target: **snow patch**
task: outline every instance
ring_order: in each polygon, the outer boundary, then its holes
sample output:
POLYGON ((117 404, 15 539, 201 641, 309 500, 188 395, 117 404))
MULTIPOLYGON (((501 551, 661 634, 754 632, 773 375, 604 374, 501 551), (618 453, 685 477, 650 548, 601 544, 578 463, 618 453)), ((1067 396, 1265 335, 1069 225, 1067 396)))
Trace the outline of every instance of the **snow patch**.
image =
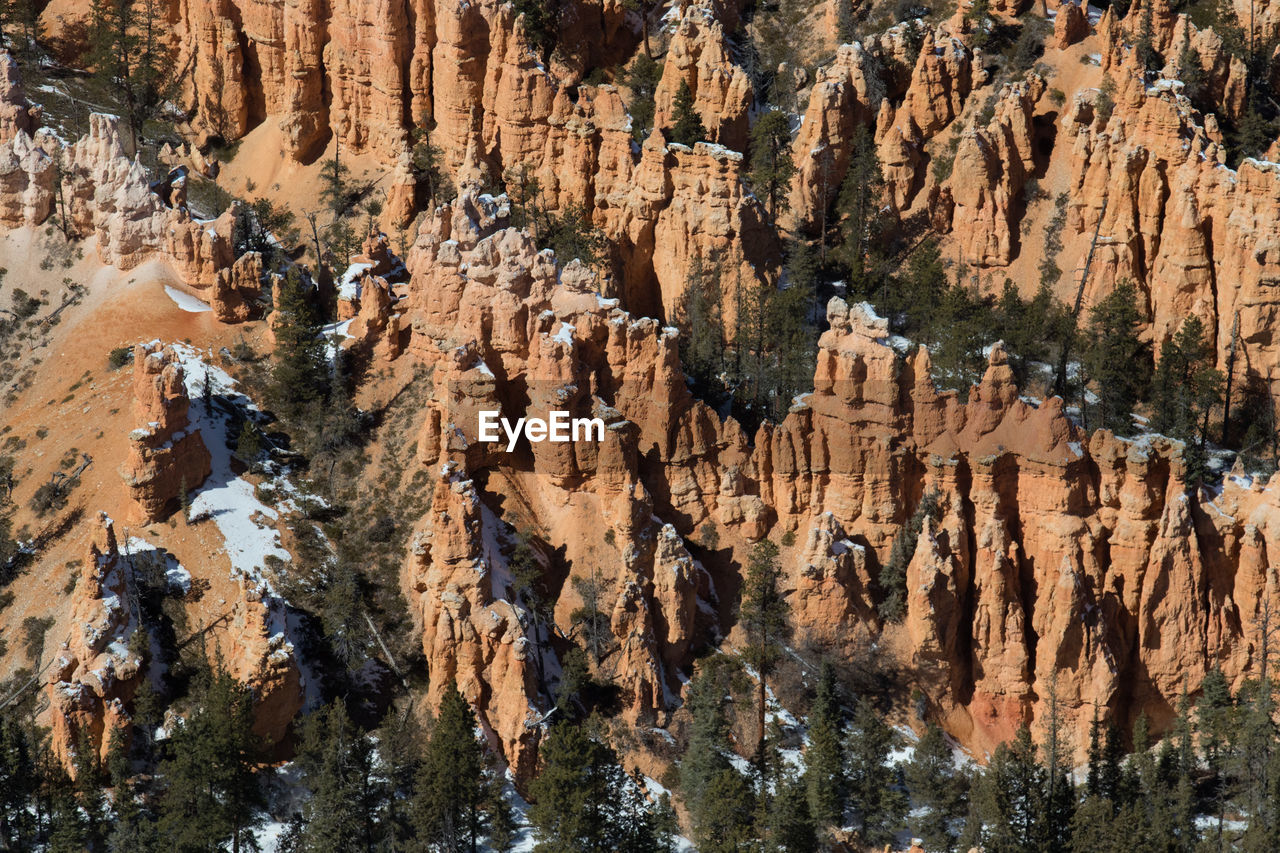
POLYGON ((182 310, 191 313, 212 312, 211 306, 199 299, 187 293, 169 285, 164 285, 165 294, 182 310))

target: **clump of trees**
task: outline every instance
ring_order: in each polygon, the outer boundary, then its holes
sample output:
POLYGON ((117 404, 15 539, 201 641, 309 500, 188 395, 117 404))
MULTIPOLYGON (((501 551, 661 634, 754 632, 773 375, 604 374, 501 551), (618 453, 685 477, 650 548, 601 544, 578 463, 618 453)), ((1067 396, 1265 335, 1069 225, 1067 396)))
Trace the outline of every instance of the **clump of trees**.
POLYGON ((159 0, 93 0, 88 29, 88 63, 104 87, 117 101, 128 126, 133 147, 137 148, 145 123, 157 117, 163 105, 171 96, 178 82, 176 64, 169 48, 165 7, 159 0))
POLYGON ((576 258, 589 265, 598 266, 607 259, 607 243, 602 232, 592 223, 589 212, 585 206, 571 203, 558 212, 553 210, 543 191, 540 181, 525 165, 508 170, 504 177, 511 208, 511 225, 528 230, 539 249, 553 249, 559 263, 565 264, 576 258))

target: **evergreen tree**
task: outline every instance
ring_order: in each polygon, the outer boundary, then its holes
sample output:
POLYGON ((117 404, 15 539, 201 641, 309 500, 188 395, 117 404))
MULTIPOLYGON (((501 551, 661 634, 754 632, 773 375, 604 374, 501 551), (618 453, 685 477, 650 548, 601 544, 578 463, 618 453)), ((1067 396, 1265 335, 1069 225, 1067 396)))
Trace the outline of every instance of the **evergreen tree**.
POLYGON ((1061 724, 1061 709, 1057 696, 1056 674, 1051 678, 1048 693, 1048 709, 1045 740, 1043 746, 1045 774, 1045 787, 1041 841, 1042 850, 1064 853, 1069 849, 1071 836, 1071 825, 1075 804, 1075 793, 1067 774, 1070 768, 1069 757, 1062 741, 1061 724))
POLYGON ((623 78, 624 83, 631 92, 631 99, 627 106, 632 120, 632 135, 636 142, 642 143, 652 131, 656 109, 655 95, 664 69, 646 52, 640 52, 635 58, 623 78))
POLYGON ((308 853, 343 853, 359 851, 370 853, 377 849, 382 837, 381 817, 388 794, 377 772, 373 745, 369 738, 353 724, 342 704, 336 702, 309 717, 305 726, 299 757, 303 782, 312 794, 306 806, 303 839, 308 853))
POLYGON ((415 799, 412 804, 412 820, 420 838, 432 839, 433 849, 445 853, 475 853, 485 827, 484 810, 487 794, 483 746, 476 736, 476 719, 469 705, 451 681, 446 689, 418 771, 415 799))
POLYGON ((597 572, 593 569, 592 577, 587 578, 576 576, 572 577, 572 586, 581 598, 582 604, 571 612, 570 619, 573 624, 581 627, 583 640, 594 662, 598 665, 612 636, 609 617, 602 610, 608 590, 604 581, 600 579, 597 572))
POLYGON ((705 823, 704 813, 714 806, 709 793, 714 779, 723 771, 735 772, 728 758, 729 748, 729 726, 723 710, 723 701, 727 688, 720 668, 704 661, 698 667, 688 689, 686 704, 692 719, 688 744, 680 764, 681 788, 695 826, 705 823))
POLYGON ((1002 853, 1039 853, 1042 849, 1046 773, 1039 763, 1029 729, 1021 725, 1013 743, 1003 743, 998 746, 987 769, 975 783, 973 795, 974 819, 980 826, 981 842, 985 849, 1002 853))
POLYGON ((1217 823, 1215 838, 1221 845, 1227 799, 1227 772, 1233 761, 1232 750, 1236 721, 1234 702, 1229 685, 1220 667, 1216 666, 1206 673, 1201 685, 1201 698, 1196 707, 1196 730, 1206 766, 1212 777, 1210 784, 1209 797, 1217 823))
POLYGON ((757 119, 751 130, 750 138, 751 154, 751 170, 749 174, 749 181, 755 194, 763 201, 770 218, 776 221, 779 214, 787 208, 786 194, 796 170, 790 151, 791 140, 789 116, 781 110, 773 109, 765 112, 757 119))
POLYGON ((880 846, 891 842, 900 826, 907 809, 907 799, 900 787, 897 768, 886 763, 896 741, 896 734, 879 716, 869 702, 864 699, 856 706, 847 745, 850 802, 857 811, 860 834, 866 844, 880 846))
POLYGON ((1072 820, 1071 849, 1072 853, 1111 853, 1126 846, 1132 839, 1130 832, 1119 826, 1114 814, 1114 805, 1111 801, 1090 793, 1076 810, 1072 820))
POLYGON ((1197 485, 1206 473, 1209 421, 1212 410, 1221 405, 1224 377, 1214 366, 1215 353, 1212 344, 1207 341, 1203 324, 1198 316, 1192 315, 1186 320, 1176 336, 1164 347, 1154 376, 1152 394, 1153 413, 1152 426, 1155 430, 1186 441, 1188 445, 1184 454, 1187 465, 1187 485, 1197 485))
POLYGON ((757 807, 748 780, 733 767, 720 770, 710 779, 699 815, 694 824, 694 839, 700 853, 740 853, 750 849, 754 838, 753 823, 750 817, 757 807))
POLYGON ((971 40, 974 47, 984 49, 990 40, 993 25, 991 4, 989 0, 971 0, 964 17, 971 30, 971 40))
POLYGON ((106 805, 104 793, 106 778, 96 746, 91 739, 89 729, 85 727, 79 730, 73 756, 73 765, 75 772, 73 791, 81 813, 80 826, 85 845, 91 850, 100 850, 105 841, 106 805))
POLYGON ((813 327, 806 320, 812 310, 813 284, 796 275, 784 289, 770 288, 765 293, 763 347, 765 351, 763 385, 763 399, 767 404, 768 417, 780 423, 786 416, 796 396, 811 390, 816 360, 816 338, 813 327))
POLYGON ((328 384, 329 374, 325 359, 324 342, 320 336, 321 328, 314 308, 308 301, 302 277, 294 266, 277 286, 275 294, 275 347, 270 392, 272 403, 286 417, 296 419, 321 399, 328 384))
POLYGON ((956 849, 957 835, 951 828, 964 815, 967 790, 967 779, 956 767, 952 751, 941 728, 931 722, 916 746, 911 759, 904 767, 904 775, 913 803, 925 810, 924 814, 913 819, 927 850, 950 851, 956 849))
POLYGON ((530 43, 536 49, 543 64, 547 63, 559 45, 559 28, 564 6, 563 0, 514 0, 515 15, 522 18, 524 32, 530 43))
POLYGON ((893 541, 889 559, 878 575, 881 598, 878 608, 881 618, 891 622, 899 622, 905 617, 907 588, 906 581, 907 569, 913 557, 926 517, 936 523, 940 516, 939 496, 935 490, 924 494, 909 520, 893 541))
POLYGON ((167 754, 160 767, 162 783, 160 832, 178 853, 200 853, 228 848, 234 853, 250 849, 253 827, 259 822, 265 801, 255 771, 259 765, 261 746, 253 730, 253 699, 249 689, 235 680, 219 662, 198 676, 192 709, 166 742, 167 754))
POLYGON ((167 47, 164 5, 158 0, 93 0, 88 31, 89 65, 120 104, 130 131, 132 146, 136 151, 144 123, 157 115, 176 84, 176 65, 167 47))
POLYGON ((1126 280, 1119 283, 1113 291, 1097 303, 1091 311, 1087 334, 1088 346, 1083 355, 1083 365, 1087 376, 1096 389, 1098 424, 1121 434, 1131 433, 1133 409, 1146 390, 1151 372, 1149 347, 1140 340, 1139 330, 1143 320, 1137 304, 1137 289, 1131 281, 1126 280))
POLYGON ((323 162, 320 174, 321 181, 320 198, 325 202, 331 213, 333 222, 337 222, 346 214, 350 200, 350 191, 349 187, 350 171, 340 154, 340 139, 336 136, 334 156, 323 162))
POLYGON ((431 203, 443 202, 452 195, 441 149, 430 141, 430 132, 428 128, 420 127, 413 130, 414 143, 411 154, 412 171, 417 186, 423 189, 427 201, 431 203))
POLYGON ((528 814, 538 840, 537 853, 612 853, 616 851, 652 849, 659 845, 657 822, 648 806, 642 806, 628 790, 631 783, 618 763, 617 753, 581 726, 563 721, 552 725, 539 750, 543 768, 529 787, 535 801, 528 814))
POLYGON ((1138 59, 1144 69, 1149 73, 1158 71, 1164 62, 1154 46, 1152 14, 1151 4, 1145 2, 1137 36, 1136 48, 1138 59))
POLYGON ((805 785, 801 780, 789 779, 779 785, 777 794, 773 799, 768 837, 769 849, 783 853, 811 853, 819 848, 817 826, 811 814, 805 785))
POLYGON ((50 783, 50 829, 47 847, 48 853, 83 853, 88 847, 90 840, 85 824, 85 819, 75 795, 74 784, 64 770, 58 765, 50 783))
POLYGON ((403 712, 394 709, 385 717, 377 736, 379 759, 388 790, 384 833, 388 840, 388 847, 394 850, 407 849, 416 834, 412 821, 413 805, 417 798, 417 782, 425 749, 426 739, 411 710, 403 712))
POLYGON ((779 586, 782 575, 777 545, 768 540, 763 540, 752 547, 743 586, 739 617, 746 636, 747 645, 743 652, 743 659, 755 669, 758 682, 757 704, 758 741, 756 751, 756 761, 763 768, 765 753, 767 683, 782 655, 782 645, 790 636, 789 616, 790 608, 779 586))
POLYGON ((1191 27, 1187 26, 1183 30, 1183 36, 1178 59, 1178 74, 1183 83, 1183 94, 1194 104, 1198 106, 1203 103, 1206 83, 1202 57, 1197 48, 1193 47, 1190 42, 1191 27))
POLYGON ((722 376, 726 366, 726 348, 722 308, 721 273, 718 261, 714 258, 705 264, 700 255, 696 255, 690 265, 685 287, 677 313, 677 322, 681 330, 681 361, 683 371, 692 383, 695 392, 715 408, 723 399, 724 383, 722 376))
POLYGON ((804 753, 805 774, 804 778, 809 812, 820 827, 841 825, 847 797, 847 785, 844 767, 845 760, 843 739, 844 731, 843 717, 836 692, 835 669, 830 662, 824 660, 821 666, 815 699, 808 718, 809 743, 804 753))
POLYGON ((9 711, 0 709, 0 846, 12 850, 23 850, 32 848, 35 829, 32 805, 36 795, 38 784, 35 753, 40 745, 32 742, 28 731, 9 711))
POLYGON ((671 141, 683 145, 690 146, 707 138, 707 132, 695 107, 694 95, 687 81, 682 81, 674 98, 672 113, 671 141))
POLYGON ((852 293, 868 292, 868 258, 872 253, 878 230, 880 204, 883 194, 884 182, 881 166, 873 137, 866 126, 860 125, 855 131, 849 165, 837 201, 837 212, 841 221, 844 237, 839 255, 847 267, 850 275, 849 288, 852 293))

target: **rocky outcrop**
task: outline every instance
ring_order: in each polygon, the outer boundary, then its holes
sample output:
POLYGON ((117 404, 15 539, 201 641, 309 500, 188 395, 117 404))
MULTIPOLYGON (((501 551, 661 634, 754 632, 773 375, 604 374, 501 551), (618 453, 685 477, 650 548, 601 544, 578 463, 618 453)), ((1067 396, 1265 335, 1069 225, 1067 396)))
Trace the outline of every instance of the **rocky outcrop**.
POLYGON ((687 84, 694 95, 694 106, 708 132, 708 140, 736 151, 745 151, 748 134, 748 114, 753 98, 752 85, 745 71, 734 63, 729 54, 730 49, 723 26, 702 6, 688 5, 682 11, 671 38, 660 83, 655 94, 656 111, 655 127, 668 127, 674 124, 674 101, 681 84, 687 84))
POLYGON ((134 353, 134 412, 138 427, 130 433, 130 453, 121 470, 138 521, 145 523, 162 519, 175 509, 184 493, 196 490, 211 473, 211 458, 198 429, 193 427, 188 417, 189 399, 184 382, 184 369, 172 349, 155 343, 136 346, 134 353))
POLYGON ((215 316, 220 322, 229 323, 245 322, 255 316, 262 293, 262 258, 258 252, 247 252, 238 258, 230 268, 217 270, 211 292, 210 303, 215 316))
POLYGON ((985 267, 1006 265, 1017 253, 1018 226, 1022 215, 1024 187, 1034 170, 1034 161, 1032 116, 1035 103, 1044 89, 1044 81, 1035 74, 1026 80, 1007 84, 1001 90, 991 122, 985 128, 965 130, 956 153, 949 188, 953 200, 952 231, 964 263, 985 267))
POLYGON ((27 99, 22 85, 17 62, 7 50, 0 50, 0 143, 7 143, 20 132, 32 135, 39 126, 43 108, 31 105, 27 99))
POLYGON ((1054 22, 1054 45, 1060 49, 1064 49, 1086 37, 1090 33, 1090 28, 1085 10, 1079 3, 1069 0, 1059 5, 1054 22))
MULTIPOLYGON (((573 264, 556 280, 550 260, 517 231, 502 230, 496 207, 466 195, 425 223, 409 260, 407 357, 434 367, 434 389, 417 443, 417 458, 440 477, 434 503, 405 567, 404 582, 433 672, 457 674, 504 748, 524 762, 536 736, 529 727, 555 679, 556 640, 538 641, 526 604, 501 584, 512 535, 488 505, 511 507, 570 570, 558 587, 554 619, 564 636, 576 636, 577 578, 594 566, 605 589, 613 652, 601 666, 623 692, 631 719, 660 724, 676 700, 673 679, 690 663, 689 651, 716 635, 715 620, 704 620, 699 602, 716 602, 715 571, 735 573, 760 537, 796 541, 782 552, 799 637, 845 649, 860 638, 898 637, 926 700, 964 744, 983 751, 1011 735, 1021 720, 1040 724, 1050 683, 1081 744, 1095 702, 1124 723, 1141 710, 1163 727, 1186 675, 1192 685, 1216 661, 1237 681, 1254 668, 1259 596, 1275 594, 1266 584, 1264 520, 1280 510, 1262 487, 1242 476, 1221 495, 1185 496, 1180 444, 1153 437, 1124 441, 1104 432, 1086 436, 1069 420, 1058 397, 1036 405, 1021 398, 1002 346, 992 348, 985 377, 964 400, 935 388, 926 350, 907 357, 892 348, 886 323, 864 306, 831 301, 813 387, 781 424, 762 426, 752 440, 688 395, 671 333, 651 321, 633 319, 599 294, 593 276, 573 264), (604 442, 520 444, 514 452, 479 439, 478 409, 531 416, 553 406, 605 420, 604 442), (928 493, 938 509, 925 520, 908 569, 906 620, 900 627, 879 621, 873 582, 899 533, 928 493), (732 559, 709 574, 693 556, 707 540, 732 559)), ((1017 133, 1010 133, 1009 156, 1019 157, 1017 133)))
MULTIPOLYGON (((1150 308, 1151 334, 1158 345, 1176 333, 1186 315, 1199 314, 1213 334, 1222 365, 1234 334, 1251 382, 1271 382, 1280 359, 1269 330, 1278 305, 1269 283, 1280 274, 1280 225, 1270 213, 1280 202, 1280 169, 1267 162, 1246 159, 1235 170, 1224 167, 1225 152, 1198 121, 1197 114, 1174 86, 1156 84, 1145 88, 1128 70, 1132 59, 1125 59, 1114 78, 1125 83, 1116 92, 1117 107, 1103 127, 1087 98, 1078 98, 1068 116, 1072 180, 1067 228, 1079 235, 1103 234, 1090 268, 1084 296, 1090 305, 1126 278, 1138 283, 1150 308)), ((1084 266, 1082 255, 1072 266, 1084 266)))
POLYGON ((58 652, 46 689, 50 710, 52 748, 60 760, 74 771, 73 755, 85 743, 104 761, 114 738, 127 737, 131 718, 127 707, 144 675, 142 656, 149 644, 136 642, 135 633, 146 634, 138 619, 138 600, 130 569, 120 555, 113 520, 101 512, 73 593, 71 630, 58 652))

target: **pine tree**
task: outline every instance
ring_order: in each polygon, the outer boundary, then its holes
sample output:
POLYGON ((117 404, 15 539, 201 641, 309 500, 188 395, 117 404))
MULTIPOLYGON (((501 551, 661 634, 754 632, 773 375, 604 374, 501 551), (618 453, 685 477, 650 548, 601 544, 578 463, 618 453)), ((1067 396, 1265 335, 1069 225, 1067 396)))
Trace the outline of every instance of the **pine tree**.
POLYGON ((971 29, 971 40, 974 47, 982 49, 986 47, 991 37, 992 21, 992 12, 990 0, 972 0, 964 16, 971 29))
POLYGON ((248 688, 240 683, 219 662, 198 676, 192 710, 167 741, 167 756, 159 768, 164 784, 161 800, 160 832, 179 850, 203 850, 226 844, 235 853, 248 849, 253 827, 260 821, 265 799, 255 772, 260 763, 261 745, 253 731, 253 697, 248 688))
POLYGON ((860 834, 866 844, 878 846, 891 842, 900 827, 907 808, 906 796, 900 790, 897 767, 888 765, 888 758, 896 742, 896 734, 880 717, 867 700, 863 699, 856 706, 847 745, 850 801, 858 813, 860 834))
POLYGON ((176 84, 176 65, 167 47, 163 6, 160 0, 93 0, 88 33, 89 65, 121 105, 131 134, 132 147, 136 151, 144 123, 157 115, 176 84))
POLYGON ((704 812, 712 806, 709 794, 713 780, 724 770, 734 771, 727 757, 729 748, 728 738, 729 728, 723 709, 723 700, 726 690, 719 668, 705 662, 699 665, 689 686, 686 704, 692 718, 689 741, 680 764, 681 789, 695 826, 704 823, 704 812))
POLYGON ((1183 94, 1194 104, 1198 106, 1203 103, 1206 81, 1202 57, 1197 48, 1193 47, 1190 42, 1191 26, 1183 28, 1183 37, 1178 60, 1178 74, 1183 83, 1183 94))
POLYGON ((927 850, 950 851, 956 848, 957 836, 950 827, 965 814, 967 779, 956 768, 952 751, 941 728, 936 723, 930 723, 916 746, 911 759, 904 767, 904 776, 914 804, 926 810, 924 816, 913 819, 927 850))
POLYGON ((780 213, 787 209, 786 194, 796 170, 790 151, 791 137, 789 116, 782 111, 775 109, 767 111, 760 116, 752 127, 750 136, 751 156, 751 170, 749 174, 749 181, 756 196, 762 200, 771 219, 775 221, 780 213))
POLYGON ((563 0, 514 0, 514 7, 516 15, 522 18, 524 33, 529 42, 536 50, 542 63, 546 64, 559 45, 559 28, 563 10, 563 0))
POLYGON ((28 732, 6 709, 0 709, 0 846, 13 850, 23 850, 32 848, 35 829, 32 805, 38 789, 37 764, 34 753, 38 746, 32 742, 28 732))
POLYGON ((573 624, 581 627, 586 649, 598 666, 612 635, 609 618, 602 610, 607 589, 594 567, 592 576, 588 578, 576 576, 572 578, 572 586, 581 598, 582 604, 571 612, 570 619, 573 624))
POLYGON ((1096 795, 1090 793, 1076 810, 1072 820, 1071 849, 1073 853, 1113 853, 1133 838, 1128 831, 1122 831, 1117 825, 1112 802, 1096 795))
POLYGON ((700 853, 738 853, 749 849, 754 839, 753 823, 750 816, 756 811, 756 804, 748 780, 734 768, 730 767, 720 771, 711 778, 704 796, 704 804, 694 825, 694 839, 700 853))
POLYGON ((655 95, 664 69, 646 52, 638 53, 622 80, 631 92, 631 99, 628 104, 628 111, 632 120, 632 135, 636 142, 642 143, 652 131, 656 108, 655 95))
POLYGON ((1097 412, 1100 425, 1121 434, 1132 432, 1132 411, 1145 392, 1151 373, 1150 349, 1138 336, 1143 319, 1137 304, 1137 289, 1131 281, 1124 280, 1109 294, 1097 303, 1091 311, 1087 334, 1088 346, 1083 355, 1083 365, 1090 382, 1095 386, 1098 399, 1097 412))
POLYGON ((446 200, 449 194, 446 190, 448 180, 443 161, 443 151, 430 141, 430 132, 428 128, 418 127, 413 130, 414 144, 411 153, 411 165, 416 185, 424 190, 426 201, 434 204, 446 200))
POLYGON ((381 816, 389 795, 376 770, 376 758, 371 740, 353 724, 342 704, 334 703, 311 716, 305 726, 298 760, 303 772, 302 781, 311 792, 304 814, 306 823, 303 837, 308 853, 344 853, 358 851, 374 852, 382 837, 381 816))
POLYGON ((639 804, 627 790, 630 783, 614 751, 582 726, 563 721, 553 724, 539 749, 543 769, 530 785, 530 792, 536 801, 527 814, 538 840, 537 853, 613 853, 620 850, 642 849, 657 823, 650 819, 650 809, 639 804))
POLYGON ((779 423, 785 418, 796 396, 811 390, 816 360, 816 336, 813 327, 806 321, 812 310, 813 298, 812 282, 797 276, 784 289, 770 288, 765 292, 764 317, 764 383, 763 398, 768 404, 768 416, 779 423))
POLYGON ((696 255, 690 265, 685 287, 677 313, 677 323, 681 330, 681 362, 684 373, 692 381, 695 392, 714 407, 718 407, 724 396, 723 372, 726 366, 726 346, 722 306, 721 273, 718 260, 713 257, 706 263, 700 255, 696 255))
POLYGON ((1042 827, 1040 842, 1043 849, 1055 853, 1065 853, 1070 847, 1071 825, 1075 804, 1075 793, 1067 774, 1070 768, 1066 749, 1062 741, 1062 716, 1057 694, 1056 672, 1051 678, 1047 693, 1048 707, 1044 747, 1045 787, 1042 827))
POLYGON ((809 812, 820 827, 838 825, 842 822, 847 796, 847 786, 844 767, 845 760, 843 738, 844 730, 843 717, 836 692, 835 669, 830 662, 824 660, 821 667, 815 699, 808 718, 809 741, 804 753, 805 774, 804 778, 809 812))
POLYGON ((935 490, 924 494, 908 522, 896 536, 891 546, 890 557, 878 575, 881 599, 878 610, 882 618, 890 622, 899 622, 906 616, 907 570, 916 550, 925 519, 937 522, 940 516, 939 496, 935 490))
POLYGON ((483 746, 476 736, 476 718, 452 681, 446 688, 417 776, 416 795, 412 805, 413 823, 420 837, 434 839, 438 850, 448 853, 475 853, 485 827, 483 808, 487 794, 483 746))
POLYGON ((1221 405, 1224 377, 1214 366, 1215 355, 1213 346, 1206 340, 1204 326, 1199 317, 1192 315, 1186 320, 1176 336, 1164 348, 1154 376, 1152 394, 1153 411, 1152 428, 1188 442, 1184 457, 1187 465, 1186 480, 1189 486, 1197 485, 1206 474, 1209 421, 1212 411, 1221 405))
POLYGON ((743 584, 739 618, 746 635, 747 645, 743 652, 743 659, 755 669, 758 683, 757 704, 758 741, 756 751, 756 761, 762 769, 765 756, 767 683, 782 656, 782 645, 790 636, 789 616, 790 608, 780 588, 782 576, 777 545, 768 540, 762 540, 752 548, 743 584))
POLYGON ((321 327, 314 309, 308 300, 300 273, 293 266, 277 286, 275 294, 275 347, 270 392, 272 403, 286 418, 297 419, 322 397, 328 384, 329 374, 325 360, 324 343, 320 336, 321 327))
POLYGON ((1029 729, 1021 725, 1012 743, 1003 743, 998 746, 985 773, 975 783, 973 797, 974 819, 981 824, 982 842, 986 849, 1012 853, 1039 853, 1041 849, 1044 796, 1046 785, 1046 773, 1039 763, 1029 729))
POLYGON ((874 140, 866 125, 859 125, 854 134, 849 165, 837 199, 837 212, 841 221, 844 237, 839 256, 850 272, 849 291, 856 294, 869 292, 868 259, 873 255, 880 217, 879 213, 884 187, 884 180, 874 140))
POLYGON ((385 718, 377 734, 378 754, 388 790, 384 828, 389 848, 396 850, 409 848, 411 839, 417 837, 412 822, 413 804, 417 797, 417 782, 425 749, 426 739, 411 709, 404 711, 393 709, 385 718))
POLYGON ((1143 4, 1143 11, 1136 43, 1136 50, 1139 62, 1148 73, 1158 71, 1163 61, 1155 47, 1153 41, 1152 4, 1148 2, 1143 4))
POLYGON ((773 799, 768 836, 769 848, 780 853, 807 853, 819 849, 817 825, 811 814, 805 784, 799 780, 788 780, 779 783, 777 795, 773 799))
POLYGON ((51 832, 48 838, 47 853, 83 853, 87 848, 90 840, 86 828, 85 819, 75 795, 74 784, 63 769, 59 765, 51 782, 50 815, 51 832))
POLYGON ((707 132, 695 107, 694 95, 687 81, 682 81, 674 98, 672 113, 671 142, 691 146, 707 138, 707 132))

